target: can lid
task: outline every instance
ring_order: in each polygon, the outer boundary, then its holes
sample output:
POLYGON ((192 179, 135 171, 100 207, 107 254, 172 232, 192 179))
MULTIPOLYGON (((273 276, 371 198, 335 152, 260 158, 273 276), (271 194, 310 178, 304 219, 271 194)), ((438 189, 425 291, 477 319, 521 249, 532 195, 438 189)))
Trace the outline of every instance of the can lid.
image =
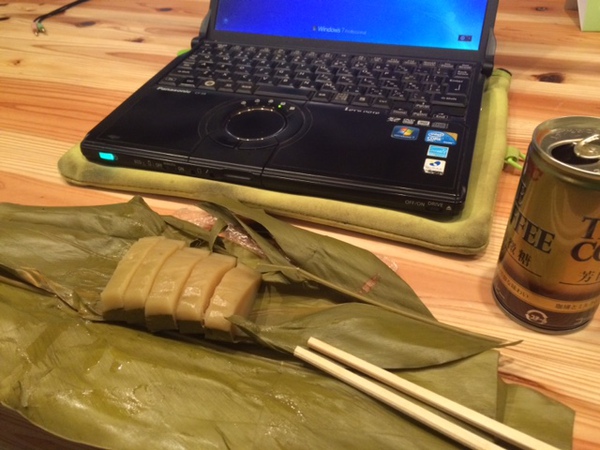
POLYGON ((599 133, 580 140, 574 144, 574 153, 579 157, 584 159, 588 159, 595 160, 600 159, 600 133, 599 133))
POLYGON ((540 157, 548 164, 547 169, 551 170, 557 175, 572 183, 583 184, 591 188, 600 190, 600 118, 588 117, 578 117, 574 116, 554 119, 545 122, 539 125, 534 132, 532 146, 540 157))

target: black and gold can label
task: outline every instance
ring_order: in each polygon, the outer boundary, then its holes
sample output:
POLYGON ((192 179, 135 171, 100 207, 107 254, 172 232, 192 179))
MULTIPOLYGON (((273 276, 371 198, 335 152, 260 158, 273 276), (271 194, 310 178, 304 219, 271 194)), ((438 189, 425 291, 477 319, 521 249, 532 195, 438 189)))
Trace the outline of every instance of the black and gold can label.
POLYGON ((547 122, 536 128, 516 194, 503 242, 493 283, 493 291, 496 301, 509 316, 531 328, 551 333, 571 332, 585 326, 593 317, 600 303, 600 151, 596 157, 589 150, 584 158, 575 152, 581 141, 594 143, 594 131, 600 130, 600 119, 588 118, 564 118, 547 122))

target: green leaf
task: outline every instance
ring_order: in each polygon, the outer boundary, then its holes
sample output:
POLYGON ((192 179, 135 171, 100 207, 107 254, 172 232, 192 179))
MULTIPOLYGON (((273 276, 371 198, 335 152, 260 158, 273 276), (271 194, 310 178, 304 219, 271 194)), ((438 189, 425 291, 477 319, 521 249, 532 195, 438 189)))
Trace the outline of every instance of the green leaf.
POLYGON ((431 314, 412 289, 386 265, 370 252, 332 238, 301 229, 267 215, 263 210, 248 207, 231 199, 217 198, 212 201, 220 203, 203 203, 202 208, 214 214, 224 216, 245 228, 251 236, 260 243, 265 242, 264 238, 244 221, 244 218, 251 219, 268 231, 281 250, 277 252, 271 244, 266 253, 272 264, 302 269, 319 279, 326 280, 330 287, 338 287, 346 293, 350 292, 356 295, 376 300, 380 305, 411 310, 417 313, 431 317, 431 314))
POLYGON ((549 406, 546 398, 521 392, 519 388, 504 389, 497 376, 497 353, 490 350, 506 343, 438 323, 406 283, 370 252, 297 228, 233 201, 213 198, 204 207, 221 219, 211 232, 172 217, 160 217, 136 197, 126 204, 76 208, 45 208, 0 204, 0 401, 47 430, 67 438, 102 447, 138 449, 203 448, 458 448, 455 444, 338 381, 295 360, 289 353, 313 335, 380 365, 391 369, 412 368, 398 373, 490 415, 497 411, 510 422, 540 434, 552 428, 551 439, 564 443, 570 440, 569 411, 558 404, 550 403, 560 426, 549 416, 541 425, 528 419, 549 406), (263 285, 249 318, 231 318, 255 340, 237 346, 179 334, 153 335, 148 332, 102 322, 98 309, 99 295, 125 251, 140 237, 160 234, 235 255, 245 263, 264 270, 263 285), (223 238, 221 232, 227 223, 235 225, 260 247, 262 255, 223 238))
MULTIPOLYGON (((461 447, 339 381, 279 353, 259 352, 244 346, 228 346, 201 340, 178 340, 116 325, 84 321, 78 314, 52 298, 0 283, 0 401, 41 427, 64 438, 105 448, 140 450, 193 448, 320 449, 369 448, 456 449, 461 447)), ((404 377, 492 416, 496 410, 497 357, 493 351, 432 369, 398 373, 404 377)), ((524 414, 544 413, 545 400, 533 397, 520 407, 524 414)), ((527 430, 555 426, 553 415, 544 415, 545 421, 528 421, 527 430)), ((566 425, 561 423, 558 429, 564 432, 566 425)))
POLYGON ((327 308, 320 311, 273 326, 260 326, 236 316, 231 319, 235 324, 267 346, 292 353, 296 346, 305 345, 310 337, 318 338, 379 366, 389 369, 412 368, 433 366, 465 358, 499 346, 502 341, 464 332, 456 328, 444 327, 431 320, 418 320, 369 305, 350 303, 327 308))

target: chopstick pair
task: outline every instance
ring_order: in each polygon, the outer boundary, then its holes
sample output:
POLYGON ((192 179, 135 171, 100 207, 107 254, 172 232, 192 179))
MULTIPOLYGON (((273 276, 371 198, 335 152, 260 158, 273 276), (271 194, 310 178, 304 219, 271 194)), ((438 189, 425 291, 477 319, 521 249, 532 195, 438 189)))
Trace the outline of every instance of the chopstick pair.
POLYGON ((307 343, 309 349, 297 346, 294 352, 295 356, 388 405, 471 449, 482 450, 498 450, 504 448, 491 441, 436 414, 382 386, 382 385, 363 377, 332 361, 334 359, 412 397, 430 405, 483 431, 521 449, 534 450, 558 450, 557 448, 444 397, 408 381, 372 364, 322 341, 311 337, 307 343), (330 358, 326 358, 310 350, 311 348, 330 358))

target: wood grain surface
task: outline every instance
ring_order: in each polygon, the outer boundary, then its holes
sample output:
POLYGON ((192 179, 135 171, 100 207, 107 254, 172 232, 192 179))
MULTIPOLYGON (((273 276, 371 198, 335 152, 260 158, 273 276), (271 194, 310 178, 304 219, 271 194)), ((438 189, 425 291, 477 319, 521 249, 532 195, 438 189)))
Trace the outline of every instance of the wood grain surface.
MULTIPOLYGON (((31 30, 31 20, 65 4, 65 1, 12 1, 0 3, 0 201, 34 205, 86 205, 116 203, 131 198, 129 194, 73 187, 63 182, 56 168, 59 157, 84 137, 85 133, 182 49, 187 48, 209 6, 207 0, 148 0, 142 1, 92 0, 44 22, 47 33, 35 37, 31 30)), ((495 305, 491 292, 491 282, 519 174, 510 168, 501 175, 489 248, 476 258, 440 254, 405 245, 303 223, 297 224, 369 249, 395 266, 399 274, 408 282, 440 321, 510 340, 523 339, 522 344, 502 350, 501 376, 507 381, 529 386, 567 405, 576 411, 574 450, 600 449, 600 313, 586 329, 569 335, 556 336, 530 331, 509 320, 495 305)), ((581 33, 576 12, 564 10, 564 0, 501 0, 495 32, 498 42, 496 64, 514 74, 510 92, 509 143, 525 152, 534 127, 545 120, 566 115, 600 116, 600 33, 581 33)), ((0 449, 64 449, 87 448, 63 441, 37 428, 6 408, 0 409, 0 449)), ((186 207, 191 203, 174 199, 145 197, 156 211, 166 214, 186 207)))

